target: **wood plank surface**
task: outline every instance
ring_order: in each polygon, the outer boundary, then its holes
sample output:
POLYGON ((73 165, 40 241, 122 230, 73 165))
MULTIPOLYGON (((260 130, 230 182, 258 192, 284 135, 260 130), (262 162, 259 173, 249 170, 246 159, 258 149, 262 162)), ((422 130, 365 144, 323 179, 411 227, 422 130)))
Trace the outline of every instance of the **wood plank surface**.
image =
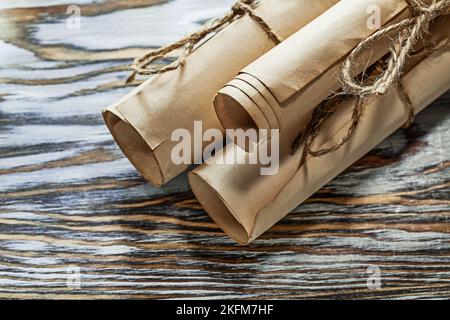
POLYGON ((160 46, 176 39, 205 21, 224 12, 233 0, 204 1, 200 0, 65 1, 1 0, 0 10, 0 298, 207 298, 397 298, 450 298, 450 91, 418 116, 412 128, 399 130, 369 154, 334 180, 253 244, 246 246, 237 245, 221 232, 202 209, 189 189, 185 175, 162 189, 153 188, 144 181, 119 151, 103 123, 100 113, 101 108, 115 101, 131 89, 122 84, 127 75, 126 65, 147 48, 160 46), (67 6, 77 4, 81 10, 81 29, 67 28, 67 6))

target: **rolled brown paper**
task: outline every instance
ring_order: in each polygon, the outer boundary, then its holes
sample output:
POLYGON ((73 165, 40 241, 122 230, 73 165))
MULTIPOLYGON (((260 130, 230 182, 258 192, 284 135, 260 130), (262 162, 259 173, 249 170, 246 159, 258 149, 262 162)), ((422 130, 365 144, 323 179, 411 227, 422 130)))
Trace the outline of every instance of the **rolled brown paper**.
MULTIPOLYGON (((376 8, 380 14, 382 28, 413 16, 413 11, 406 0, 342 0, 308 25, 297 32, 281 44, 261 57, 245 68, 219 92, 214 101, 215 109, 222 126, 227 129, 247 128, 264 129, 278 129, 282 132, 294 126, 306 126, 304 118, 311 110, 339 89, 338 74, 343 61, 360 42, 379 29, 369 28, 371 19, 370 8, 376 8)), ((390 34, 366 50, 353 71, 355 76, 363 72, 366 67, 374 63, 390 51, 390 38, 394 34, 390 34)), ((433 0, 423 1, 430 4, 433 0)))
MULTIPOLYGON (((261 28, 247 15, 233 22, 233 23, 196 49, 186 60, 183 66, 176 70, 158 75, 148 80, 119 101, 103 111, 104 119, 114 138, 124 153, 145 178, 156 186, 165 184, 188 168, 188 164, 176 165, 171 160, 172 149, 179 142, 171 141, 172 132, 183 127, 193 133, 194 121, 202 121, 203 130, 221 127, 213 108, 212 102, 214 95, 244 67, 274 47, 274 43, 261 28)), ((335 4, 339 0, 265 0, 255 8, 255 13, 266 21, 277 35, 285 39, 304 26, 335 4)))
MULTIPOLYGON (((206 164, 199 167, 189 174, 190 185, 197 199, 215 222, 232 238, 241 243, 249 243, 258 237, 340 173, 364 155, 406 122, 409 115, 409 109, 406 97, 408 96, 415 111, 419 112, 450 88, 450 53, 447 38, 443 43, 447 43, 445 50, 436 51, 425 59, 418 54, 411 58, 409 67, 401 81, 403 88, 398 87, 386 96, 374 96, 367 101, 364 114, 356 131, 348 143, 336 151, 317 158, 310 157, 300 166, 303 151, 301 147, 293 156, 288 151, 288 144, 282 142, 292 140, 293 135, 281 137, 281 155, 279 173, 271 176, 261 176, 260 165, 246 165, 206 164)), ((340 104, 335 114, 325 123, 319 134, 316 144, 325 147, 339 140, 346 134, 355 101, 349 100, 340 104)), ((231 143, 222 153, 236 152, 238 158, 247 158, 249 154, 231 143)), ((292 100, 288 107, 295 108, 299 100, 292 100)), ((447 23, 446 29, 441 30, 444 35, 450 33, 447 23)), ((220 152, 216 157, 223 157, 220 152)))

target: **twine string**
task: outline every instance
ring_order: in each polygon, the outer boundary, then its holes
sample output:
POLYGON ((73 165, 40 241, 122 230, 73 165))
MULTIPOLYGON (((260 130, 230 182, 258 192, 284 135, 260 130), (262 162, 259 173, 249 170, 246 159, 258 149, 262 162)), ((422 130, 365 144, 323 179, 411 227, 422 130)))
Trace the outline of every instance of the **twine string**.
POLYGON ((429 28, 432 21, 448 12, 450 8, 450 0, 435 0, 429 5, 425 4, 420 0, 407 0, 414 12, 414 16, 379 30, 361 42, 349 55, 343 64, 340 72, 341 94, 347 97, 357 97, 353 110, 351 123, 345 136, 338 142, 328 147, 319 148, 315 151, 312 147, 324 122, 336 112, 337 103, 331 106, 327 103, 320 104, 314 111, 310 121, 303 132, 293 144, 293 153, 304 143, 304 151, 302 165, 307 155, 314 157, 319 157, 338 150, 348 142, 356 131, 364 112, 364 106, 368 97, 376 95, 381 96, 385 95, 397 86, 403 91, 409 110, 410 108, 407 124, 412 124, 415 115, 413 107, 408 96, 401 85, 400 81, 409 56, 413 51, 416 44, 425 34, 429 33, 429 28), (383 69, 378 74, 376 78, 370 77, 355 78, 352 73, 360 55, 382 38, 393 33, 397 32, 398 36, 392 41, 389 58, 383 65, 383 69))
POLYGON ((255 13, 252 6, 256 4, 259 0, 240 0, 235 3, 227 14, 220 18, 214 19, 198 30, 186 36, 174 43, 149 52, 141 57, 135 59, 130 67, 132 72, 126 81, 127 84, 135 80, 136 75, 146 76, 163 73, 177 69, 185 63, 186 59, 192 52, 197 44, 204 40, 207 36, 217 32, 227 25, 247 14, 255 21, 275 44, 279 44, 282 40, 263 19, 255 13), (184 49, 179 57, 169 64, 164 66, 158 66, 152 65, 157 61, 167 58, 168 54, 173 52, 179 49, 184 49))

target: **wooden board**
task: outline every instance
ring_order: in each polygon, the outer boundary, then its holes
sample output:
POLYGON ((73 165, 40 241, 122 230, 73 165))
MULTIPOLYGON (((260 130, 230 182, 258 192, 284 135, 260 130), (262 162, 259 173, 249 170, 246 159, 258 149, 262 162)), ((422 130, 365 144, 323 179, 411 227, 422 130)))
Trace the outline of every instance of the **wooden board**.
POLYGON ((189 190, 186 177, 182 176, 163 189, 155 189, 145 182, 118 150, 101 119, 100 110, 130 91, 123 84, 129 59, 143 53, 146 47, 155 47, 171 41, 209 18, 225 11, 232 1, 173 0, 98 1, 94 4, 87 0, 19 1, 7 0, 0 5, 0 298, 361 298, 450 298, 450 135, 449 92, 418 116, 414 128, 398 131, 355 165, 337 178, 252 245, 238 246, 221 232, 202 209, 189 190), (69 4, 79 5, 81 12, 81 29, 68 29, 66 11, 69 4))

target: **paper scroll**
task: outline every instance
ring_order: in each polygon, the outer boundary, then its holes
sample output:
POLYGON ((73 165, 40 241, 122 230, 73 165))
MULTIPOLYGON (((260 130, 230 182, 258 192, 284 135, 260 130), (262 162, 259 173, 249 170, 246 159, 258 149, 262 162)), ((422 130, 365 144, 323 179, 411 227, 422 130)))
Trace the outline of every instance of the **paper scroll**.
MULTIPOLYGON (((221 128, 212 104, 213 96, 244 67, 274 47, 274 43, 268 38, 266 33, 248 16, 243 16, 196 49, 186 60, 183 66, 173 71, 158 75, 148 80, 119 101, 103 111, 105 121, 116 141, 124 153, 147 180, 158 186, 165 184, 188 168, 189 164, 175 165, 171 159, 171 151, 178 141, 171 141, 171 135, 174 130, 184 128, 193 133, 194 121, 202 121, 203 129, 221 128)), ((339 0, 265 0, 255 9, 255 13, 264 19, 277 35, 285 39, 304 26, 335 4, 339 0)))
MULTIPOLYGON (((439 50, 434 52, 426 46, 411 56, 399 87, 386 96, 375 96, 368 99, 365 108, 365 112, 354 134, 342 148, 321 157, 308 157, 301 167, 302 147, 292 156, 290 152, 290 143, 297 133, 287 130, 281 135, 280 141, 281 155, 279 173, 271 176, 260 175, 260 165, 205 164, 189 174, 189 178, 192 189, 201 204, 217 224, 231 237, 241 243, 248 243, 254 240, 296 207, 405 123, 409 115, 408 98, 415 112, 419 112, 450 88, 450 52, 448 44, 450 33, 450 19, 447 17, 437 22, 432 28, 433 37, 429 37, 428 41, 435 42, 439 50)), ((351 99, 343 102, 338 106, 337 111, 323 126, 316 141, 317 146, 326 146, 334 143, 346 134, 355 101, 351 99)), ((250 154, 231 143, 222 153, 236 152, 238 158, 248 158, 250 154)), ((285 108, 296 109, 302 111, 303 101, 301 96, 297 99, 288 99, 285 108)), ((215 157, 224 157, 221 153, 215 157)))
MULTIPOLYGON (((219 92, 215 99, 215 109, 224 128, 234 128, 280 129, 280 132, 301 129, 306 125, 305 116, 315 107, 339 89, 338 74, 343 61, 358 44, 379 29, 400 21, 413 15, 413 10, 406 0, 343 0, 278 46, 245 68, 219 92), (373 22, 369 8, 375 8, 373 22)), ((363 70, 388 53, 392 39, 397 35, 390 33, 383 39, 367 49, 359 64, 354 66, 354 76, 360 74, 363 70)), ((429 0, 423 3, 433 2, 429 0)))

